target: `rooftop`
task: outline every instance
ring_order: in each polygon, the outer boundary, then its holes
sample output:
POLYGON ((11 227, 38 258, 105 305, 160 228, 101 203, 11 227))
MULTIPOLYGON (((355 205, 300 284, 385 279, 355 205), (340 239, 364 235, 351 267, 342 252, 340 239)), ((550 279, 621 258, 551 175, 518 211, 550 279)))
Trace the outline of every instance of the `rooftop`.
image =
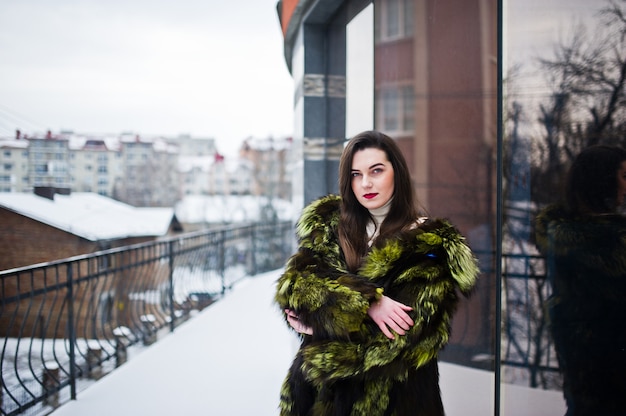
POLYGON ((95 193, 79 192, 73 192, 68 195, 55 194, 54 199, 50 199, 30 193, 0 193, 0 206, 35 220, 92 241, 119 239, 133 237, 162 236, 166 235, 174 215, 174 210, 170 208, 138 208, 95 193))

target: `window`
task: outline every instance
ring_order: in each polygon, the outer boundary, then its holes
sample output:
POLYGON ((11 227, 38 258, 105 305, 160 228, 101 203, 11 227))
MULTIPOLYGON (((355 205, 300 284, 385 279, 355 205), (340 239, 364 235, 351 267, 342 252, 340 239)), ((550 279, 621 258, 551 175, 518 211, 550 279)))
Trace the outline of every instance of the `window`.
POLYGON ((375 3, 379 8, 376 14, 376 21, 375 31, 376 41, 380 42, 389 41, 402 38, 411 37, 413 34, 413 0, 382 0, 375 3))
POLYGON ((383 126, 382 130, 391 131, 395 131, 399 130, 399 119, 400 115, 398 111, 399 104, 398 93, 397 89, 389 89, 381 91, 381 96, 382 106, 381 111, 383 122, 383 126))
POLYGON ((378 104, 378 110, 379 118, 378 122, 380 130, 391 132, 398 132, 409 133, 414 131, 415 127, 415 120, 414 113, 415 107, 413 86, 396 86, 394 87, 384 87, 379 91, 378 104))
POLYGON ((46 164, 36 164, 35 167, 35 172, 38 174, 44 174, 48 172, 48 165, 46 164))

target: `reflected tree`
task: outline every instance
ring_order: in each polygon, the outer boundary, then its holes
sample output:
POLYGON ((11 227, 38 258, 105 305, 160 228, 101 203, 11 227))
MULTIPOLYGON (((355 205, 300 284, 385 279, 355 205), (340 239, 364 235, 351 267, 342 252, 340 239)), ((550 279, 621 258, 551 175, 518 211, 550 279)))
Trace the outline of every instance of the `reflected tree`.
POLYGON ((570 39, 555 46, 553 59, 540 58, 540 66, 548 78, 551 89, 548 100, 540 105, 538 122, 543 126, 543 135, 537 140, 533 155, 532 182, 542 186, 534 186, 532 199, 540 205, 551 202, 558 193, 561 178, 575 156, 585 147, 596 144, 626 144, 626 98, 625 94, 626 74, 626 9, 624 1, 609 1, 607 5, 598 12, 596 25, 590 35, 583 24, 578 25, 570 39))
POLYGON ((556 44, 551 57, 543 56, 538 61, 539 67, 548 82, 549 92, 536 108, 530 101, 523 101, 524 93, 517 84, 520 68, 512 68, 505 81, 507 98, 504 103, 505 157, 504 163, 505 187, 505 238, 503 242, 503 297, 505 304, 503 320, 503 361, 505 365, 505 379, 510 382, 545 388, 560 388, 560 380, 555 370, 556 361, 547 328, 543 305, 550 291, 545 279, 545 268, 532 243, 531 223, 536 210, 549 203, 555 202, 561 191, 562 178, 576 155, 585 147, 596 144, 626 145, 626 0, 610 0, 602 4, 594 20, 595 24, 590 31, 582 24, 572 26, 574 30, 569 38, 556 44))

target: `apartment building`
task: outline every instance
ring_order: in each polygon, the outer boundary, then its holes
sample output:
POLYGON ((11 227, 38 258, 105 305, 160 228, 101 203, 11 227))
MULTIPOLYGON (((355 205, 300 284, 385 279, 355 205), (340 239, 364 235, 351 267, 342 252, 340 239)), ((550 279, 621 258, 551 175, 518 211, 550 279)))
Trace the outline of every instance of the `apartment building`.
POLYGON ((156 207, 173 206, 180 196, 178 185, 177 170, 178 148, 162 138, 143 138, 138 135, 131 136, 126 135, 121 137, 120 143, 122 163, 122 176, 116 181, 113 198, 135 206, 156 207))
POLYGON ((287 200, 291 198, 291 159, 292 137, 275 138, 270 136, 265 138, 250 138, 244 141, 239 153, 241 158, 249 162, 249 168, 252 169, 251 176, 251 195, 264 195, 281 198, 287 200))
POLYGON ((49 131, 44 138, 29 138, 28 155, 28 164, 30 185, 33 187, 42 186, 49 186, 61 188, 68 188, 70 183, 70 175, 69 160, 70 156, 69 144, 69 140, 62 136, 54 137, 49 131))
POLYGON ((30 187, 29 172, 29 160, 28 143, 24 140, 8 140, 4 141, 0 141, 0 192, 20 192, 30 187))
POLYGON ((291 183, 288 166, 291 138, 250 138, 245 141, 238 156, 225 157, 219 153, 213 138, 196 138, 186 135, 173 138, 141 136, 136 134, 126 134, 111 136, 84 135, 67 132, 54 135, 49 132, 43 136, 26 137, 19 134, 10 139, 0 139, 0 192, 32 192, 35 187, 47 186, 70 189, 74 192, 91 192, 110 197, 137 207, 170 207, 187 195, 269 195, 286 199, 290 199, 291 183))
POLYGON ((76 192, 94 192, 104 196, 112 196, 114 191, 114 186, 122 171, 122 157, 117 140, 107 140, 103 138, 86 138, 78 137, 70 140, 70 187, 76 192))

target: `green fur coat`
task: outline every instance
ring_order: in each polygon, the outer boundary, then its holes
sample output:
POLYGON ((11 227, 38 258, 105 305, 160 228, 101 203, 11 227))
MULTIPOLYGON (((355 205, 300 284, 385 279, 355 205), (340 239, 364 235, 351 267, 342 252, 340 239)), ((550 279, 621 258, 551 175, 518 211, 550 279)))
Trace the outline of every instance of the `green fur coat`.
POLYGON ((458 301, 458 293, 468 294, 475 283, 478 273, 477 263, 465 240, 453 226, 444 220, 427 220, 416 228, 402 232, 395 238, 374 246, 366 257, 358 274, 348 273, 337 238, 340 199, 336 196, 326 196, 305 207, 297 228, 300 249, 290 259, 277 283, 275 299, 281 309, 289 308, 295 311, 303 323, 313 329, 313 336, 305 335, 281 390, 281 415, 315 416, 358 415, 364 416, 391 415, 443 415, 438 379, 437 354, 449 340, 451 319, 458 301), (390 341, 366 314, 370 304, 383 294, 414 308, 411 313, 415 324, 407 334, 390 341))

